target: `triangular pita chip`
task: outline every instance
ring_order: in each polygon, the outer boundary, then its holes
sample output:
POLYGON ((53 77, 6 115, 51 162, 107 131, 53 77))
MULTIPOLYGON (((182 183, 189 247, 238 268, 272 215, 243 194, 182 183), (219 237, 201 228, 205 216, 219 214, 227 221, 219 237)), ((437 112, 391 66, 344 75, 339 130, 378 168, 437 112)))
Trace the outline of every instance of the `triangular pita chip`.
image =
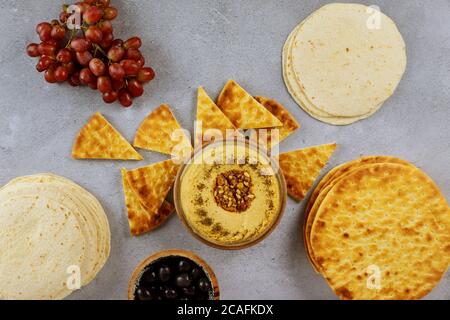
POLYGON ((318 177, 321 171, 326 165, 337 147, 336 144, 329 144, 327 145, 317 146, 291 152, 280 154, 278 158, 280 167, 286 180, 288 192, 295 200, 299 201, 303 200, 310 189, 318 177))
POLYGON ((75 141, 72 151, 73 158, 78 159, 104 159, 127 160, 142 160, 143 158, 113 126, 99 113, 96 113, 80 131, 75 141))
POLYGON ((218 106, 232 122, 236 128, 241 129, 269 128, 282 126, 282 123, 240 86, 235 81, 230 80, 225 86, 218 99, 218 106))
POLYGON ((255 129, 250 132, 250 140, 261 145, 266 145, 266 148, 269 150, 275 145, 286 139, 290 135, 295 131, 300 128, 299 124, 293 116, 287 111, 285 107, 275 100, 259 96, 254 98, 282 122, 283 126, 278 128, 273 128, 255 129))
POLYGON ((229 138, 240 134, 238 134, 235 127, 231 121, 220 109, 207 94, 203 87, 198 87, 197 111, 197 115, 196 119, 197 123, 196 130, 196 146, 200 145, 201 142, 208 142, 214 137, 222 137, 222 139, 227 138, 227 131, 234 130, 236 133, 229 138))
POLYGON ((188 138, 176 119, 168 105, 163 104, 148 115, 139 128, 134 139, 134 146, 143 149, 176 156, 189 156, 192 151, 192 146, 188 138))
POLYGON ((130 231, 133 236, 137 236, 156 229, 164 223, 174 210, 174 207, 170 202, 164 201, 162 206, 155 212, 148 211, 141 203, 138 196, 134 192, 126 178, 126 174, 127 170, 122 169, 122 179, 125 202, 127 208, 130 231))
POLYGON ((161 162, 126 172, 126 177, 129 184, 143 206, 150 212, 157 212, 162 205, 174 182, 179 166, 175 164, 172 160, 166 160, 168 161, 161 162))

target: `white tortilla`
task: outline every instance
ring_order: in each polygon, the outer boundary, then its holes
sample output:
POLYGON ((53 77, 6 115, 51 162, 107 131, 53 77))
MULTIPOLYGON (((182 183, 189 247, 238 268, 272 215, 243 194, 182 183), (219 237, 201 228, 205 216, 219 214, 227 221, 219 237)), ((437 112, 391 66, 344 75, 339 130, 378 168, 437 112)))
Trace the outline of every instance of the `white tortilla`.
POLYGON ((49 174, 38 175, 18 178, 0 189, 0 224, 8 226, 0 232, 0 245, 6 249, 0 253, 0 298, 9 299, 61 299, 74 292, 65 285, 70 276, 67 272, 67 268, 71 266, 79 266, 81 273, 81 286, 86 285, 92 281, 104 265, 110 253, 110 230, 106 215, 97 199, 88 192, 68 179, 49 174), (53 237, 56 241, 34 241, 30 243, 19 239, 35 239, 37 234, 41 237, 40 233, 53 237), (34 261, 38 261, 30 252, 44 252, 41 258, 41 267, 33 265, 34 261), (59 224, 64 227, 55 230, 59 224), (29 209, 31 213, 24 214, 29 209), (33 280, 33 284, 26 283, 33 280), (16 218, 17 213, 21 219, 16 218), (61 223, 60 219, 66 219, 61 223))
POLYGON ((406 67, 406 55, 404 41, 394 22, 385 15, 377 11, 367 11, 368 7, 356 4, 329 4, 318 10, 296 27, 287 40, 283 52, 283 73, 288 90, 299 105, 312 116, 324 122, 341 125, 348 124, 368 117, 376 112, 393 93, 401 80, 406 67), (367 27, 367 22, 375 13, 380 20, 380 29, 372 30, 367 27))

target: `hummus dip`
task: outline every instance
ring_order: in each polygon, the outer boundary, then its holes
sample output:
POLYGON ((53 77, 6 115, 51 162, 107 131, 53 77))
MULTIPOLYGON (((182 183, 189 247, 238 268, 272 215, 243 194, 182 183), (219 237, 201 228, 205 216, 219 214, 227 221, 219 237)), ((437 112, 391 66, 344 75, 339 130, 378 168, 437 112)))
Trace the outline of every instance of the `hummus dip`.
POLYGON ((179 199, 185 221, 198 236, 213 244, 223 246, 241 246, 257 240, 265 235, 278 220, 283 202, 281 192, 280 183, 269 157, 264 154, 249 144, 242 142, 221 141, 208 146, 196 153, 180 175, 179 199))

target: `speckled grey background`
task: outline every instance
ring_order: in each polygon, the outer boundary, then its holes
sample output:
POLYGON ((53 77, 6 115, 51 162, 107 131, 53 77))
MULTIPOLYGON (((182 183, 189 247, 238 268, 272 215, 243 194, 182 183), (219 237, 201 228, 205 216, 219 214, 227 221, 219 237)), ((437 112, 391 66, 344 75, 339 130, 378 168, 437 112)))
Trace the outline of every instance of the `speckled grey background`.
MULTIPOLYGON (((169 103, 183 126, 192 130, 197 86, 203 85, 214 98, 228 79, 234 78, 252 93, 276 98, 287 106, 304 127, 282 144, 282 151, 336 141, 340 147, 331 162, 330 167, 363 155, 376 154, 396 155, 409 160, 422 168, 435 179, 450 200, 450 0, 361 1, 368 4, 376 4, 396 21, 407 43, 409 61, 407 73, 394 97, 388 101, 383 109, 371 118, 348 127, 334 127, 323 124, 307 116, 291 99, 284 86, 281 74, 281 49, 288 34, 302 19, 328 1, 270 0, 218 0, 112 1, 121 12, 114 25, 116 37, 142 36, 144 44, 142 49, 149 64, 157 70, 157 80, 147 87, 145 96, 138 100, 133 109, 125 110, 118 105, 104 105, 99 94, 86 88, 73 89, 67 85, 48 85, 35 70, 36 61, 25 55, 25 45, 38 40, 34 30, 38 22, 55 18, 59 13, 61 0, 1 0, 0 7, 0 185, 17 176, 49 171, 71 178, 94 193, 102 201, 110 220, 112 235, 112 250, 110 259, 96 280, 70 298, 77 299, 126 299, 127 280, 137 263, 150 254, 169 248, 191 249, 209 262, 218 276, 223 299, 335 299, 334 295, 319 275, 315 274, 305 256, 300 229, 303 207, 290 200, 284 217, 279 227, 267 240, 253 248, 238 252, 225 252, 207 247, 191 237, 175 215, 163 228, 139 238, 130 238, 123 202, 119 169, 123 166, 130 168, 165 159, 162 155, 143 152, 146 161, 138 163, 124 163, 108 161, 74 161, 70 156, 72 142, 79 129, 94 112, 101 111, 130 141, 144 116, 161 103, 169 103)), ((450 299, 450 276, 448 275, 428 298, 450 299)))

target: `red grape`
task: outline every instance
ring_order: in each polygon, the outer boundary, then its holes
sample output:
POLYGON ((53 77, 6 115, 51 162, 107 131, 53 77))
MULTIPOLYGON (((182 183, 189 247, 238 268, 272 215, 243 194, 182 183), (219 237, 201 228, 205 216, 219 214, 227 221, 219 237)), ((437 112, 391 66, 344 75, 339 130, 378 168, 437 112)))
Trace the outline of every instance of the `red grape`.
POLYGON ((98 3, 104 7, 109 7, 110 5, 110 0, 97 0, 98 3))
POLYGON ((133 97, 139 97, 143 95, 144 91, 142 84, 135 79, 133 79, 128 82, 127 88, 130 93, 133 97))
POLYGON ((98 25, 103 34, 108 34, 113 33, 113 27, 111 22, 109 21, 101 21, 98 25))
POLYGON ((108 33, 103 35, 103 38, 101 42, 99 42, 99 45, 105 50, 109 50, 107 49, 111 48, 112 42, 113 44, 114 37, 112 33, 108 33))
POLYGON ((54 25, 52 29, 51 34, 52 39, 54 39, 58 41, 64 39, 65 35, 65 28, 59 25, 54 25))
POLYGON ((70 85, 75 87, 80 85, 81 84, 80 77, 80 73, 78 72, 76 72, 72 74, 68 80, 68 81, 70 85))
POLYGON ((67 12, 63 11, 62 13, 61 11, 59 18, 60 22, 65 23, 66 23, 68 19, 71 15, 67 12))
POLYGON ((97 58, 93 58, 89 63, 89 67, 91 71, 94 75, 98 77, 104 75, 106 71, 106 67, 103 61, 97 58))
POLYGON ((110 77, 106 76, 100 76, 97 80, 97 85, 98 89, 101 93, 105 93, 111 91, 112 89, 112 85, 110 77))
POLYGON ((43 43, 56 47, 54 48, 59 48, 59 42, 53 39, 50 40, 43 43))
POLYGON ((129 76, 136 76, 140 68, 136 62, 132 60, 126 60, 128 59, 120 61, 120 64, 124 70, 126 75, 129 76))
POLYGON ((125 55, 126 59, 135 60, 135 61, 139 60, 142 56, 141 51, 140 53, 139 49, 132 48, 128 48, 125 55))
POLYGON ((83 14, 83 19, 86 23, 90 24, 94 24, 98 22, 102 17, 104 13, 103 10, 98 7, 94 6, 93 6, 89 8, 83 14))
POLYGON ((142 83, 147 83, 151 81, 155 78, 155 73, 153 69, 149 67, 145 67, 147 68, 143 68, 138 72, 137 79, 138 81, 142 83))
POLYGON ((136 61, 137 64, 140 69, 144 67, 145 63, 145 58, 142 56, 137 60, 136 61))
POLYGON ((80 13, 83 14, 90 8, 90 4, 85 1, 86 2, 80 1, 75 4, 79 7, 80 10, 80 13))
POLYGON ((107 54, 108 58, 109 59, 113 62, 117 62, 121 61, 125 54, 125 50, 122 47, 118 46, 114 46, 110 48, 107 54))
POLYGON ((47 41, 51 40, 52 38, 51 33, 51 29, 50 31, 44 30, 43 29, 39 35, 40 40, 44 42, 47 41))
POLYGON ((66 67, 62 66, 58 66, 55 71, 55 78, 57 82, 63 82, 67 80, 69 76, 69 73, 66 67))
POLYGON ((73 61, 68 62, 70 63, 63 64, 64 67, 66 67, 69 73, 69 75, 73 74, 76 70, 77 66, 76 65, 73 61))
POLYGON ((79 38, 72 40, 71 45, 72 49, 77 52, 84 52, 88 50, 89 46, 89 41, 88 43, 85 39, 79 38))
POLYGON ((103 93, 103 98, 104 102, 109 104, 114 102, 117 101, 118 97, 118 92, 113 90, 108 92, 103 93))
POLYGON ((49 83, 56 83, 57 81, 55 77, 55 69, 54 67, 50 67, 45 71, 44 76, 45 80, 49 83))
POLYGON ((27 46, 27 54, 31 57, 37 57, 41 55, 38 48, 38 44, 32 43, 27 46))
POLYGON ((70 50, 66 48, 64 48, 60 50, 56 56, 56 60, 61 63, 65 64, 70 62, 72 59, 72 54, 70 50))
POLYGON ((83 51, 85 52, 76 52, 76 56, 78 63, 82 66, 88 66, 89 63, 93 58, 92 54, 88 51, 83 51))
POLYGON ((125 81, 123 78, 119 80, 113 80, 112 85, 114 90, 119 90, 125 87, 125 81))
POLYGON ((38 72, 42 72, 48 69, 54 62, 50 57, 46 56, 42 56, 39 61, 36 67, 36 68, 38 72))
POLYGON ((36 27, 36 32, 39 36, 41 32, 41 31, 46 30, 50 32, 51 33, 52 26, 47 22, 41 22, 43 23, 39 23, 36 27))
POLYGON ((93 43, 98 43, 102 40, 103 36, 103 34, 99 27, 93 25, 89 27, 88 28, 85 32, 85 37, 93 43))
POLYGON ((124 43, 124 47, 125 49, 132 48, 139 49, 141 47, 142 43, 140 38, 138 37, 134 37, 129 39, 124 43))
POLYGON ((85 68, 80 71, 80 73, 79 78, 81 83, 85 85, 89 85, 91 83, 96 82, 96 79, 93 73, 87 68, 85 68))
POLYGON ((53 45, 48 43, 43 42, 38 45, 38 50, 41 55, 52 56, 54 56, 56 53, 57 48, 53 45))
POLYGON ((109 7, 104 9, 104 13, 103 18, 106 20, 113 20, 117 17, 118 13, 118 10, 114 7, 109 7))
POLYGON ((109 74, 113 80, 120 80, 124 78, 125 76, 125 72, 121 65, 117 63, 112 63, 109 67, 109 74))
POLYGON ((123 40, 121 39, 115 39, 112 43, 112 47, 122 47, 123 45, 123 40))
POLYGON ((129 107, 132 105, 133 101, 133 99, 130 93, 125 89, 121 89, 119 92, 119 101, 123 107, 129 107))

